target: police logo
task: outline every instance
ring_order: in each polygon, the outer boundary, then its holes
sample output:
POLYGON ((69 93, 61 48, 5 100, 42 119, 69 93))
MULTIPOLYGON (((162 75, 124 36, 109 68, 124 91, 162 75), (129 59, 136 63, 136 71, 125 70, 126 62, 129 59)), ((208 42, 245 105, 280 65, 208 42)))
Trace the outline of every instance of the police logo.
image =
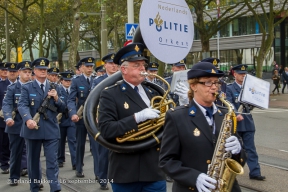
POLYGON ((124 87, 122 87, 123 92, 125 90, 127 89, 124 87))
POLYGON ((214 58, 213 65, 217 65, 217 60, 215 59, 214 58))
POLYGON ((71 78, 71 74, 69 74, 68 73, 67 78, 71 78))
POLYGON ((157 68, 157 66, 154 62, 151 67, 153 68, 157 68))
POLYGON ((134 49, 137 53, 139 50, 140 50, 137 44, 134 49))
POLYGON ((190 114, 194 115, 195 113, 193 109, 190 113, 190 114))
POLYGON ((30 68, 30 66, 28 62, 25 63, 25 68, 30 68))
POLYGON ((115 55, 113 53, 111 56, 111 59, 114 59, 115 55))
POLYGON ((54 67, 53 72, 57 72, 57 69, 55 68, 54 67))
POLYGON ((159 12, 158 13, 155 19, 154 20, 155 23, 157 27, 159 27, 163 24, 163 20, 162 20, 160 15, 159 12))
POLYGON ((184 60, 182 60, 178 63, 184 64, 184 60))
POLYGON ((193 132, 195 134, 193 135, 197 137, 200 136, 200 132, 198 128, 195 128, 193 132))
POLYGON ((88 62, 88 63, 92 63, 93 62, 91 57, 90 59, 89 57, 88 62))
POLYGON ((6 63, 4 63, 4 69, 6 67, 6 63))
POLYGON ((126 101, 124 104, 124 108, 127 109, 129 109, 129 105, 126 101))
POLYGON ((15 64, 12 63, 11 66, 12 70, 13 69, 15 68, 15 64))
POLYGON ((242 71, 246 70, 244 64, 241 68, 241 70, 244 70, 242 71))
POLYGON ((42 60, 41 59, 40 66, 45 66, 45 62, 46 61, 42 60))

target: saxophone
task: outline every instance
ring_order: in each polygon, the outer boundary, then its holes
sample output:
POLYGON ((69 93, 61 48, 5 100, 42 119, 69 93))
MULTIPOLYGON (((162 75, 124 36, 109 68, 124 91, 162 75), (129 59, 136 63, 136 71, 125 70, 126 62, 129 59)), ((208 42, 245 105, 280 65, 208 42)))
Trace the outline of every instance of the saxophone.
POLYGON ((207 175, 216 180, 217 181, 216 188, 210 191, 217 192, 230 192, 234 183, 236 176, 244 173, 243 167, 235 160, 231 159, 232 155, 231 152, 225 152, 225 140, 231 136, 231 132, 236 133, 236 127, 237 123, 233 105, 225 99, 224 93, 220 94, 216 94, 216 97, 228 108, 228 112, 225 116, 221 127, 216 145, 211 163, 208 167, 207 175))

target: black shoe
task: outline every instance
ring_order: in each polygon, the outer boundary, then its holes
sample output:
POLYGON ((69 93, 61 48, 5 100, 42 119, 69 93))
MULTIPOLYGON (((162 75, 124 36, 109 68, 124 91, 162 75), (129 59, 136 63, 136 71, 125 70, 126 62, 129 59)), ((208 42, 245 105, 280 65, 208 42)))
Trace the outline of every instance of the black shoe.
POLYGON ((266 179, 266 177, 264 176, 258 175, 260 176, 250 176, 250 179, 262 181, 266 179))
POLYGON ((9 174, 9 169, 5 169, 4 171, 3 169, 1 173, 4 174, 9 174))
POLYGON ((167 175, 166 176, 166 181, 169 182, 173 182, 174 180, 170 177, 167 175))
POLYGON ((10 186, 17 186, 18 184, 18 180, 16 179, 11 179, 10 182, 10 186))
POLYGON ((64 164, 62 163, 58 163, 58 167, 64 167, 64 164))
POLYGON ((109 188, 106 184, 105 186, 101 186, 100 189, 101 190, 109 190, 109 188))
POLYGON ((74 164, 72 167, 72 170, 76 170, 76 166, 74 164))
POLYGON ((85 177, 84 173, 79 173, 81 172, 76 171, 76 177, 82 178, 85 177))
POLYGON ((21 174, 21 176, 26 176, 28 173, 27 169, 22 169, 21 174))
POLYGON ((97 175, 95 178, 96 181, 99 181, 99 177, 97 175))
POLYGON ((44 187, 44 186, 41 182, 39 185, 39 189, 45 188, 44 187))

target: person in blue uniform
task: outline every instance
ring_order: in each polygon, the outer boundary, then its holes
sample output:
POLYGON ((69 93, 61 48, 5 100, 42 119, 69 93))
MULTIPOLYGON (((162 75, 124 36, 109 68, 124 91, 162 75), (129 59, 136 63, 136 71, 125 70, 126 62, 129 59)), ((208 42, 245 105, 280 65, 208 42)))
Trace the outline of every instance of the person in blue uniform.
MULTIPOLYGON (((211 162, 214 153, 217 140, 226 111, 222 111, 214 104, 215 98, 215 94, 218 90, 219 80, 217 79, 225 74, 217 70, 215 66, 208 62, 200 62, 193 65, 187 76, 190 88, 188 93, 190 104, 170 109, 166 114, 163 135, 161 145, 159 161, 159 165, 162 170, 174 180, 172 192, 176 192, 203 191, 208 192, 215 188, 216 180, 211 177, 207 174, 208 166, 211 162)), ((230 137, 225 139, 225 151, 231 152, 233 159, 244 165, 245 157, 245 153, 238 138, 237 134, 232 133, 230 137)), ((236 180, 231 191, 236 192, 241 192, 241 190, 236 180)))
MULTIPOLYGON (((213 58, 209 57, 209 58, 204 59, 200 62, 209 62, 213 64, 216 68, 218 70, 220 69, 219 65, 220 61, 221 60, 217 58, 213 58)), ((225 81, 220 78, 219 77, 220 84, 220 88, 221 92, 226 93, 227 85, 225 81)), ((223 103, 219 100, 216 99, 215 102, 217 105, 222 106, 223 106, 223 103)))
POLYGON ((80 60, 77 64, 78 65, 73 66, 75 67, 75 75, 72 77, 75 78, 78 76, 81 76, 82 74, 81 68, 82 64, 80 60))
MULTIPOLYGON (((1 116, 0 119, 0 165, 2 172, 0 173, 4 174, 8 174, 10 165, 9 164, 10 157, 9 140, 8 134, 5 131, 6 124, 3 118, 1 116)), ((4 97, 6 94, 8 85, 12 84, 17 81, 18 74, 17 67, 17 63, 4 63, 3 68, 4 66, 7 70, 7 78, 0 81, 0 109, 2 109, 2 105, 4 97)))
POLYGON ((51 67, 53 68, 49 68, 47 72, 48 72, 47 78, 49 81, 49 82, 57 84, 58 82, 59 69, 55 67, 51 67))
POLYGON ((96 76, 95 78, 99 78, 101 76, 105 75, 106 71, 103 65, 99 66, 95 68, 96 76))
POLYGON ((253 118, 250 112, 250 107, 246 104, 242 104, 240 103, 238 98, 243 84, 244 78, 247 73, 247 65, 240 64, 232 68, 234 71, 235 82, 227 86, 227 90, 226 95, 228 100, 234 105, 237 112, 241 104, 243 106, 243 114, 239 113, 237 116, 237 131, 239 135, 240 135, 242 139, 244 144, 244 148, 247 154, 247 164, 249 168, 249 175, 250 179, 261 180, 265 180, 265 176, 261 176, 260 166, 258 160, 258 154, 257 154, 254 140, 255 130, 255 126, 253 118))
MULTIPOLYGON (((80 67, 83 74, 73 79, 70 89, 70 93, 68 97, 67 104, 69 116, 71 120, 75 123, 76 127, 76 177, 80 177, 80 178, 85 176, 83 172, 83 163, 87 133, 83 118, 80 119, 77 112, 82 105, 84 106, 86 99, 90 92, 93 80, 92 76, 93 68, 95 64, 94 61, 96 60, 92 57, 88 57, 80 60, 81 65, 80 67)), ((96 178, 99 175, 97 162, 98 162, 96 154, 97 154, 96 147, 96 141, 90 138, 90 143, 92 148, 92 152, 94 165, 94 173, 96 178)))
MULTIPOLYGON (((141 76, 141 72, 145 72, 146 62, 147 59, 142 55, 144 50, 144 45, 140 43, 132 43, 122 48, 115 54, 114 63, 121 65, 120 69, 124 80, 102 91, 99 101, 99 111, 98 119, 101 135, 106 139, 111 140, 115 140, 117 137, 125 135, 125 133, 137 131, 137 124, 146 120, 159 117, 159 111, 155 109, 150 108, 150 101, 153 96, 159 95, 158 92, 145 84, 145 76, 141 76)), ((113 151, 109 151, 109 157, 108 180, 111 184, 114 192, 140 192, 149 191, 166 192, 166 183, 164 175, 158 166, 159 152, 159 144, 153 147, 130 153, 118 153, 113 151)))
POLYGON ((26 142, 28 155, 27 154, 28 170, 28 175, 31 180, 30 187, 30 191, 34 192, 39 191, 41 180, 41 172, 39 172, 39 161, 42 145, 46 158, 46 170, 47 180, 49 181, 50 191, 61 191, 61 186, 58 180, 59 169, 57 160, 58 146, 60 135, 60 129, 56 117, 59 113, 63 113, 65 110, 65 103, 61 99, 59 87, 50 90, 50 85, 47 79, 47 71, 49 63, 49 60, 45 58, 38 58, 32 62, 32 66, 34 66, 34 71, 36 79, 21 86, 21 95, 18 104, 18 110, 23 120, 23 126, 21 130, 20 136, 24 138, 26 142), (51 97, 48 102, 46 110, 44 111, 46 115, 40 112, 40 118, 38 124, 33 119, 44 99, 47 95, 51 97))
MULTIPOLYGON (((188 91, 188 87, 187 89, 184 84, 180 83, 179 86, 178 91, 176 88, 176 91, 174 93, 170 92, 169 94, 171 98, 172 98, 176 105, 177 106, 184 104, 186 104, 188 98, 187 97, 181 98, 181 103, 180 105, 179 99, 179 95, 182 96, 187 95, 182 93, 184 92, 184 93, 188 91)), ((176 63, 170 64, 168 65, 172 65, 171 71, 174 73, 174 72, 186 70, 186 59, 184 59, 176 63)), ((173 75, 170 76, 165 78, 165 79, 170 85, 171 87, 172 79, 173 75)), ((165 88, 166 89, 167 89, 166 85, 165 88)))
POLYGON ((111 53, 107 55, 102 58, 102 60, 105 64, 102 66, 105 68, 106 72, 107 73, 99 77, 94 79, 92 86, 92 89, 96 87, 94 86, 98 86, 96 85, 98 84, 106 78, 111 75, 118 71, 118 65, 113 62, 113 59, 115 55, 115 53, 111 53))
MULTIPOLYGON (((59 128, 60 126, 60 133, 61 137, 59 142, 58 155, 58 163, 59 167, 63 167, 64 166, 65 154, 65 147, 66 137, 67 139, 68 145, 70 153, 71 159, 72 169, 76 171, 76 129, 75 125, 71 120, 68 113, 68 109, 67 107, 64 113, 62 113, 62 117, 60 121, 59 128)), ((71 81, 72 81, 74 73, 70 72, 62 72, 60 73, 61 77, 61 80, 60 78, 61 84, 60 88, 61 94, 61 98, 66 104, 70 91, 71 81)))
MULTIPOLYGON (((146 68, 147 73, 152 74, 158 74, 158 72, 159 64, 156 62, 150 62, 148 65, 147 70, 146 68)), ((164 88, 163 82, 156 78, 155 76, 151 75, 152 76, 147 76, 146 79, 146 81, 154 83, 164 88)))
POLYGON ((7 79, 7 75, 8 71, 6 65, 6 63, 0 63, 0 80, 4 80, 7 79))
POLYGON ((17 105, 21 94, 21 86, 26 83, 30 81, 32 69, 30 61, 23 61, 16 66, 19 71, 19 80, 15 83, 8 86, 7 92, 5 97, 3 101, 3 112, 6 124, 5 132, 8 133, 10 143, 9 147, 11 152, 10 155, 10 185, 13 186, 18 185, 18 180, 20 179, 20 175, 24 177, 27 173, 27 166, 26 147, 24 138, 20 137, 20 132, 22 125, 22 120, 21 116, 18 111, 17 105), (12 113, 16 113, 14 119, 12 113))

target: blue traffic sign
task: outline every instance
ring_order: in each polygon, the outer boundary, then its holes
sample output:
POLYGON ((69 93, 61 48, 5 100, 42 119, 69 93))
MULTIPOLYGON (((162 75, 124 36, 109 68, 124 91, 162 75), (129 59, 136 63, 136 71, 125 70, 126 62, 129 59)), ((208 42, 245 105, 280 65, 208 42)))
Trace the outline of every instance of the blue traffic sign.
POLYGON ((128 23, 125 24, 125 29, 126 39, 128 40, 132 40, 134 35, 136 31, 136 29, 138 26, 138 24, 128 23))

